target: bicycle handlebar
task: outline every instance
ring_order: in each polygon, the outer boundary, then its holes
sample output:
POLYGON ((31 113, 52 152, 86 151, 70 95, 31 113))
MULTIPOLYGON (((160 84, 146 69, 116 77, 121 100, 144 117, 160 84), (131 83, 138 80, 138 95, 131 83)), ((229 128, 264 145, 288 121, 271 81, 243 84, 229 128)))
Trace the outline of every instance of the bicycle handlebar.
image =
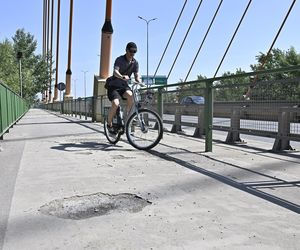
POLYGON ((130 83, 134 85, 140 85, 141 87, 145 87, 146 85, 144 83, 135 81, 135 80, 130 79, 129 78, 128 83, 130 83))

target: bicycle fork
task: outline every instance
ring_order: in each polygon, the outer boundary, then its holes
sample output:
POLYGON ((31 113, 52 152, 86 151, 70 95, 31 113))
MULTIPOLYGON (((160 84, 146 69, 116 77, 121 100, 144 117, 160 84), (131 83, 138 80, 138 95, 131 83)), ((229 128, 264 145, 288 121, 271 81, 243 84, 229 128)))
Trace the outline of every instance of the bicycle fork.
POLYGON ((143 116, 140 114, 138 110, 139 110, 139 104, 134 104, 131 109, 127 117, 126 118, 126 122, 124 123, 127 123, 128 118, 133 114, 135 113, 137 117, 137 122, 139 125, 142 132, 145 133, 147 132, 147 128, 146 128, 143 116))

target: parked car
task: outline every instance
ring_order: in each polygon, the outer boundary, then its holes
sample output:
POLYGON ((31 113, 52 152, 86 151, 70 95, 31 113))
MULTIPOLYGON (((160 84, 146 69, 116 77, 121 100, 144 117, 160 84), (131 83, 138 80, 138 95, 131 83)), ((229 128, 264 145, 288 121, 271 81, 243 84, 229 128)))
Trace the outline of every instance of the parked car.
POLYGON ((205 100, 203 96, 185 96, 187 97, 183 97, 180 102, 180 104, 188 105, 189 104, 204 104, 205 102, 205 100))

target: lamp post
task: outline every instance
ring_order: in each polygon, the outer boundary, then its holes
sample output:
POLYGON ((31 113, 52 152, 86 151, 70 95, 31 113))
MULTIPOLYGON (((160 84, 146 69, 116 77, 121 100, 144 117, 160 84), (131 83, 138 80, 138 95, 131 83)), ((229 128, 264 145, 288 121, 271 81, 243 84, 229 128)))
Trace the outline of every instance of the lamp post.
POLYGON ((85 102, 85 120, 87 120, 87 116, 86 101, 87 103, 86 96, 86 73, 89 71, 86 71, 82 70, 82 71, 84 74, 84 96, 85 100, 84 98, 85 102))
POLYGON ((17 51, 17 58, 19 62, 19 73, 20 89, 20 95, 22 99, 23 96, 23 92, 22 94, 23 90, 22 75, 22 65, 21 61, 23 54, 20 50, 18 53, 17 51))
POLYGON ((82 71, 84 74, 84 96, 86 99, 86 73, 89 71, 86 71, 82 70, 82 71))
POLYGON ((76 83, 78 79, 76 78, 77 79, 73 79, 74 84, 74 88, 75 100, 77 96, 76 93, 76 83))
POLYGON ((155 20, 158 18, 154 18, 147 20, 140 16, 138 16, 138 18, 145 21, 147 25, 147 86, 148 88, 149 80, 149 47, 148 43, 150 42, 148 42, 149 38, 149 31, 148 27, 150 22, 155 20))

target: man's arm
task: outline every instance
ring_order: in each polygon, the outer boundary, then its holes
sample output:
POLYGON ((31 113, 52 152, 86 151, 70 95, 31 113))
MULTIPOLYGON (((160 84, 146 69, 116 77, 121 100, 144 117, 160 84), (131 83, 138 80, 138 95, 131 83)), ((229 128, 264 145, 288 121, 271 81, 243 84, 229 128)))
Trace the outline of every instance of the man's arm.
POLYGON ((142 82, 141 79, 139 72, 134 72, 134 75, 135 81, 141 83, 142 82))
POLYGON ((119 67, 115 66, 113 74, 114 74, 114 76, 120 79, 124 80, 128 80, 129 79, 128 75, 122 75, 119 71, 119 67))

